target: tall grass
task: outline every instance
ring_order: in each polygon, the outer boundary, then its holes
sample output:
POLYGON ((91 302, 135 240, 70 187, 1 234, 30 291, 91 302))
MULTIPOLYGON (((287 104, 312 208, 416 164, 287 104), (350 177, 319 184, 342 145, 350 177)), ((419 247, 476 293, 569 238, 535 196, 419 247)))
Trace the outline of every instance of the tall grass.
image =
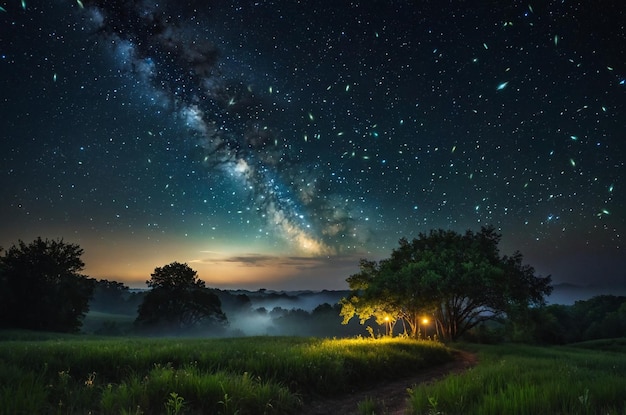
POLYGON ((90 336, 52 336, 46 339, 38 335, 37 340, 8 340, 6 334, 0 345, 0 413, 101 413, 105 414, 138 413, 281 414, 292 413, 312 396, 329 395, 350 391, 371 383, 404 375, 451 359, 451 352, 441 344, 403 339, 352 339, 335 340, 285 337, 266 337, 227 339, 179 339, 109 338, 90 336))
POLYGON ((480 364, 467 372, 448 377, 440 382, 414 387, 410 392, 410 405, 412 414, 520 414, 626 414, 626 354, 611 352, 562 347, 546 348, 508 345, 504 346, 482 346, 478 348, 480 364))

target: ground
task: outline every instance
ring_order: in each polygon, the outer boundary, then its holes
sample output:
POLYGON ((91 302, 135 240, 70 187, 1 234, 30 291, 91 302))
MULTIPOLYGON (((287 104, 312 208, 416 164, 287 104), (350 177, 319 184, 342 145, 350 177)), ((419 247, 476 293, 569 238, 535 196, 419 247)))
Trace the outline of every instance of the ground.
POLYGON ((315 400, 306 404, 300 415, 319 415, 358 414, 357 405, 367 399, 373 399, 385 408, 379 412, 390 415, 405 415, 407 408, 407 389, 421 383, 431 382, 448 375, 468 369, 477 363, 476 355, 463 351, 456 351, 456 359, 446 364, 421 371, 412 376, 377 385, 359 392, 330 399, 315 400))

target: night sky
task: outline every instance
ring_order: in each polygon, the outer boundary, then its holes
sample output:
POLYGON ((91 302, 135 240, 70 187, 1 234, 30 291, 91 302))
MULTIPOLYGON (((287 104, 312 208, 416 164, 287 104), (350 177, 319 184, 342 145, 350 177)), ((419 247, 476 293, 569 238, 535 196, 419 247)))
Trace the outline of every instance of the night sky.
POLYGON ((347 289, 345 278, 358 270, 358 258, 387 258, 399 239, 440 228, 463 231, 491 224, 502 234, 501 252, 507 255, 518 249, 541 276, 552 275, 554 283, 626 285, 625 210, 626 104, 626 5, 621 1, 481 2, 449 1, 240 1, 2 0, 0 14, 0 245, 4 247, 41 236, 79 244, 85 250, 86 274, 142 287, 155 267, 174 261, 187 262, 209 286, 224 288, 347 289))

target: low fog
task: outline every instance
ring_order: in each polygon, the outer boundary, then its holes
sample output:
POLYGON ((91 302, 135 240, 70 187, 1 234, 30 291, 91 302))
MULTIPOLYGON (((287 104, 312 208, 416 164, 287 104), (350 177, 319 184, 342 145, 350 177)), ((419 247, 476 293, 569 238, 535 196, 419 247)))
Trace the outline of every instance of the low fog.
MULTIPOLYGON (((228 325, 192 332, 193 336, 224 337, 255 336, 264 335, 281 336, 352 337, 358 335, 368 336, 367 326, 371 327, 375 334, 383 334, 384 328, 371 320, 362 326, 355 317, 346 326, 341 323, 339 300, 349 295, 349 291, 300 291, 286 292, 261 289, 257 291, 239 290, 214 290, 220 299, 222 311, 226 314, 228 325)), ((83 332, 107 335, 131 335, 136 333, 133 323, 137 315, 137 310, 147 290, 131 290, 121 284, 106 284, 102 281, 98 286, 90 305, 90 311, 83 324, 83 332)), ((617 292, 599 287, 580 286, 569 284, 556 284, 551 296, 547 298, 547 304, 557 304, 570 305, 580 300, 585 300, 600 294, 626 295, 626 292, 617 292)), ((177 332, 159 331, 157 335, 172 336, 181 335, 177 332)))
POLYGON ((284 292, 270 291, 261 289, 261 290, 252 292, 243 290, 231 291, 227 291, 233 295, 245 295, 250 299, 251 307, 255 309, 263 308, 270 310, 278 307, 288 310, 299 309, 311 312, 320 305, 326 303, 332 305, 336 304, 344 297, 348 295, 349 291, 328 291, 326 290, 318 292, 307 291, 289 292, 284 292))
MULTIPOLYGON (((355 319, 343 326, 340 314, 339 300, 348 295, 348 291, 316 291, 280 292, 261 289, 257 291, 237 290, 214 290, 220 299, 222 311, 226 314, 228 325, 192 332, 193 336, 224 337, 255 336, 264 335, 281 336, 352 337, 358 335, 369 335, 365 327, 370 324, 376 333, 381 333, 385 329, 374 323, 362 325, 355 319)), ((120 285, 113 286, 101 284, 98 287, 90 304, 90 310, 83 324, 83 332, 107 335, 126 335, 135 333, 134 321, 137 316, 137 310, 147 290, 131 290, 120 285)), ((152 333, 165 336, 175 336, 181 333, 162 331, 152 333)))

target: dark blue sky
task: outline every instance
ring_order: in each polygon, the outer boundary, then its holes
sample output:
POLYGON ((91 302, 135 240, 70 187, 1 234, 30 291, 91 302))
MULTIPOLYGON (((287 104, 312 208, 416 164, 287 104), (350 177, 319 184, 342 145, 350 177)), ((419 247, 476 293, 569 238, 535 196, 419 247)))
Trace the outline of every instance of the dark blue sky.
POLYGON ((345 278, 357 270, 359 258, 378 259, 388 256, 400 237, 412 238, 431 229, 476 230, 491 223, 503 234, 502 253, 520 250, 541 276, 551 274, 555 282, 626 285, 624 170, 626 150, 626 7, 619 2, 515 2, 497 3, 382 1, 355 2, 277 1, 242 2, 116 1, 4 1, 0 3, 0 110, 2 114, 0 222, 1 246, 41 236, 79 243, 85 250, 86 274, 141 284, 155 267, 174 261, 188 262, 210 286, 238 288, 346 288, 345 278))

